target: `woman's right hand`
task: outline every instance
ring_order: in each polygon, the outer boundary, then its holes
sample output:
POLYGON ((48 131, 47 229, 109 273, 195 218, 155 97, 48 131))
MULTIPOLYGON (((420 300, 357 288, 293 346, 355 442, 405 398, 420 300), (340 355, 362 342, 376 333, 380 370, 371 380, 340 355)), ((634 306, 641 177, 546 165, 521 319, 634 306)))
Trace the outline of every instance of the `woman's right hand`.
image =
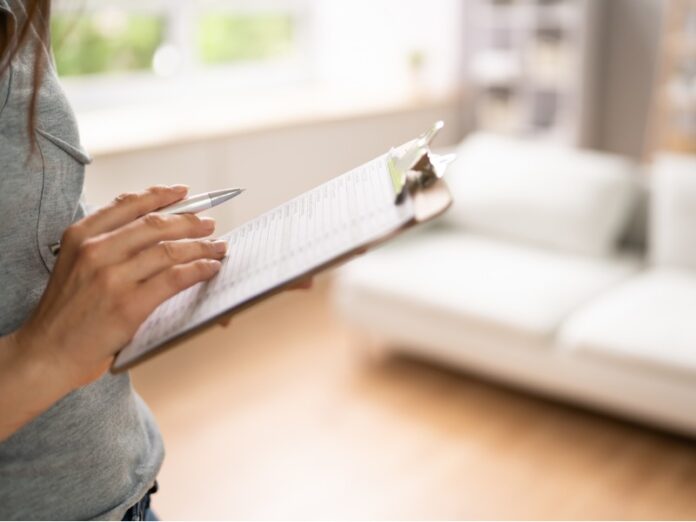
POLYGON ((212 278, 218 271, 227 246, 224 241, 206 241, 198 239, 214 233, 214 219, 191 215, 165 215, 154 212, 183 198, 188 190, 183 186, 151 188, 140 194, 126 194, 118 197, 113 203, 73 224, 65 231, 55 269, 39 304, 26 323, 13 335, 18 355, 42 362, 46 380, 53 380, 53 388, 64 393, 94 381, 108 369, 116 353, 132 339, 138 328, 158 305, 179 292, 195 284, 212 278))

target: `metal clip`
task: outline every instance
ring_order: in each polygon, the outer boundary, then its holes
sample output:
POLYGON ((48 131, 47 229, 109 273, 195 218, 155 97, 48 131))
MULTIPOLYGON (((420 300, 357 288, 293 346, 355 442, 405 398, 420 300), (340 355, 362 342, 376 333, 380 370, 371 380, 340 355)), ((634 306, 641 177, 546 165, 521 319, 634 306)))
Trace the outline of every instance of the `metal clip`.
POLYGON ((443 121, 438 121, 427 131, 417 138, 405 144, 390 151, 388 162, 388 167, 396 197, 395 202, 400 203, 405 200, 406 195, 429 187, 436 181, 442 178, 448 166, 455 158, 456 154, 450 154, 443 156, 432 153, 429 147, 431 142, 444 126, 443 121))

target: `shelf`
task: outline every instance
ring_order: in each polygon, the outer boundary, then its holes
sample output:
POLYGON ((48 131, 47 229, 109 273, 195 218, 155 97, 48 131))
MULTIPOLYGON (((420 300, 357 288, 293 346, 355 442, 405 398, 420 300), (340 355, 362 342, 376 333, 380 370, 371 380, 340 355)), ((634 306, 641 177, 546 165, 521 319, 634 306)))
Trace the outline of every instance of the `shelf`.
POLYGON ((591 81, 587 76, 596 74, 595 59, 598 49, 595 36, 601 0, 561 0, 554 2, 543 2, 524 0, 497 5, 489 0, 470 0, 472 31, 469 71, 475 90, 474 103, 484 105, 473 110, 481 127, 501 129, 507 132, 521 133, 533 127, 535 134, 552 136, 555 141, 566 139, 574 145, 585 145, 593 124, 591 81), (506 89, 511 100, 491 101, 491 90, 503 94, 506 89), (540 113, 540 96, 547 105, 540 113), (550 126, 540 130, 534 122, 550 126), (507 106, 510 114, 504 115, 507 106), (510 44, 501 50, 502 44, 510 44))
POLYGON ((407 89, 399 92, 343 90, 318 86, 308 86, 294 89, 281 89, 242 93, 226 96, 192 97, 175 104, 168 102, 156 104, 125 106, 112 109, 77 113, 83 145, 92 156, 104 156, 223 138, 296 126, 396 113, 440 106, 459 99, 460 93, 453 91, 426 95, 407 89))
POLYGON ((674 0, 665 5, 665 21, 662 35, 660 77, 656 84, 655 109, 655 127, 652 131, 653 138, 649 152, 661 150, 692 153, 696 152, 696 36, 692 22, 696 20, 696 1, 674 0))

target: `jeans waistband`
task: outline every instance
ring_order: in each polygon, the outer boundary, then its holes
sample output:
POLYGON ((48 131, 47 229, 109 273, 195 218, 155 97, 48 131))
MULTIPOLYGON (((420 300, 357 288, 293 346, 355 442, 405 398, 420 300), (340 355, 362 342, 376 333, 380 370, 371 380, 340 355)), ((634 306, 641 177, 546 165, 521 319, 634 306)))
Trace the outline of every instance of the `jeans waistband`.
POLYGON ((155 494, 158 490, 158 484, 156 480, 153 485, 141 499, 127 510, 122 520, 125 521, 139 521, 152 520, 154 517, 148 517, 150 508, 151 499, 151 495, 155 494))

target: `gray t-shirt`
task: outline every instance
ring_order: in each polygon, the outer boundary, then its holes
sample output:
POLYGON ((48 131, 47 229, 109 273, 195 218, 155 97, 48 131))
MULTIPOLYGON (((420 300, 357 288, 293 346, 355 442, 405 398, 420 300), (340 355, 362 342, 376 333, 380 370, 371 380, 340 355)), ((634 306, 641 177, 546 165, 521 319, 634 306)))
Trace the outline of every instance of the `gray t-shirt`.
MULTIPOLYGON (((151 486, 160 468, 164 453, 161 438, 152 415, 132 387, 127 374, 106 375, 97 381, 69 394, 0 444, 0 519, 121 519, 127 509, 141 498, 151 486)), ((75 119, 53 70, 47 70, 38 98, 37 150, 31 155, 27 127, 31 58, 25 53, 14 60, 10 70, 0 78, 0 234, 0 335, 5 335, 19 328, 35 307, 46 285, 56 259, 50 247, 58 242, 65 227, 85 215, 80 201, 85 164, 90 161, 80 145, 75 119)), ((0 17, 14 22, 25 13, 21 0, 0 0, 0 17)))

